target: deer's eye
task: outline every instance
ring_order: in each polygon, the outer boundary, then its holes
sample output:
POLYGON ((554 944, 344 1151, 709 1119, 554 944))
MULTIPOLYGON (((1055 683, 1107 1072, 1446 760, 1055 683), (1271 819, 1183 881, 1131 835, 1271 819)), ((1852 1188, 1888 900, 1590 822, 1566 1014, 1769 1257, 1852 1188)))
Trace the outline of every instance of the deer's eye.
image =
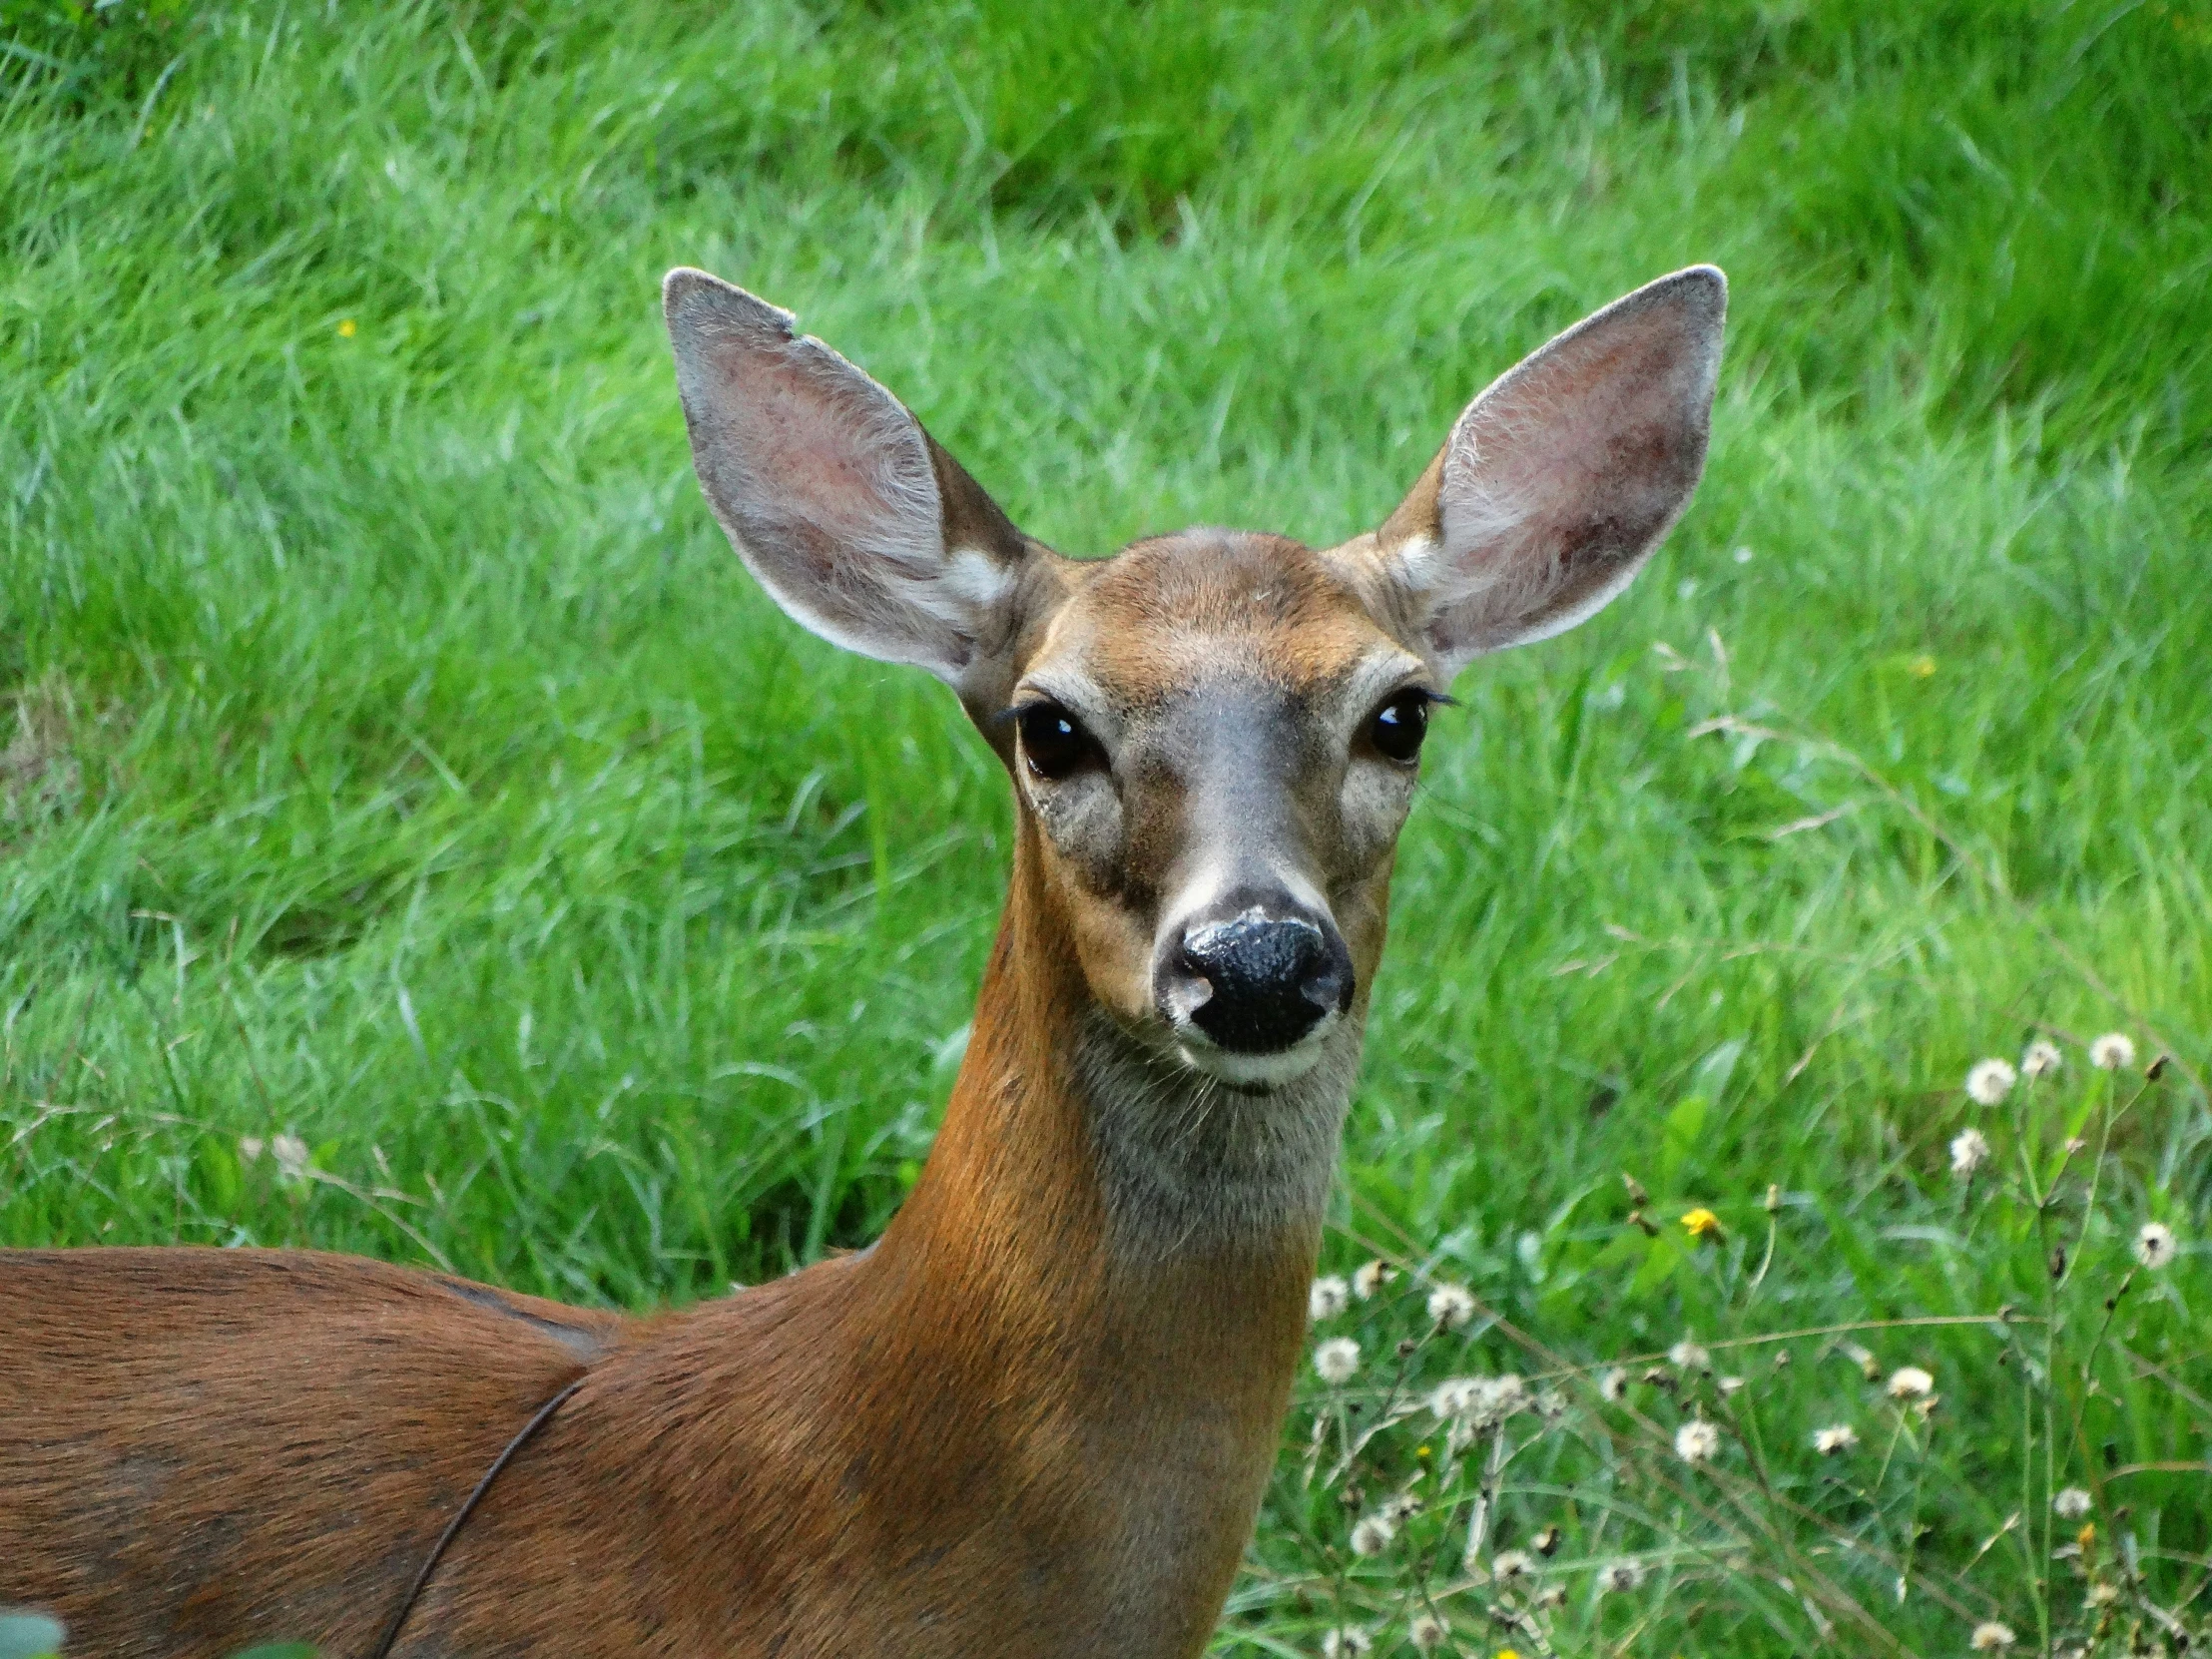
POLYGON ((1041 701, 1024 705, 1015 713, 1021 751, 1030 770, 1042 780, 1057 781, 1087 767, 1105 767, 1105 752, 1072 714, 1057 703, 1041 701))
POLYGON ((1399 693, 1382 707, 1370 722, 1370 738, 1376 749, 1387 759, 1400 763, 1411 763, 1417 758, 1426 730, 1428 704, 1433 700, 1427 692, 1414 690, 1399 693))

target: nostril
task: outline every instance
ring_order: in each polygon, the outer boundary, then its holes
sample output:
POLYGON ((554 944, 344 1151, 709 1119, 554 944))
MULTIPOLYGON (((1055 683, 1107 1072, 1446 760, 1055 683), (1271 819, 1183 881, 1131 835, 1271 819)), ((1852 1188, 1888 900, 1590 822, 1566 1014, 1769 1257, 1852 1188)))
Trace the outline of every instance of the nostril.
POLYGON ((1306 998, 1319 1008, 1343 1013, 1349 1011, 1355 980, 1348 959, 1340 962, 1335 952, 1328 952, 1304 981, 1301 988, 1306 998))

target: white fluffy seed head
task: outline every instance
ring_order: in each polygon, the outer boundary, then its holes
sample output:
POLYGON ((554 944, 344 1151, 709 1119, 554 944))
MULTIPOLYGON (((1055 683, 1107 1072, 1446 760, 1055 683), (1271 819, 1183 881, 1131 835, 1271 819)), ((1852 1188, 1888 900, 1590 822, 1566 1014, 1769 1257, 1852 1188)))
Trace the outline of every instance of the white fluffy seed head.
POLYGON ((1900 1399, 1917 1398, 1928 1395, 1934 1387, 1933 1376, 1926 1369, 1909 1366, 1900 1368, 1891 1375, 1886 1390, 1891 1397, 1900 1399))
POLYGON ((1953 1137, 1949 1144, 1950 1167, 1953 1174, 1962 1178, 1971 1176, 1989 1157, 1990 1147, 1986 1137, 1977 1129, 1969 1127, 1953 1137))
POLYGON ((1342 1276, 1325 1276, 1314 1280, 1310 1289, 1309 1310, 1311 1320, 1317 1323, 1341 1316, 1350 1305, 1351 1294, 1349 1284, 1342 1276))
POLYGON ((1599 1378, 1598 1387, 1601 1398, 1610 1403, 1618 1403, 1626 1397, 1630 1378, 1624 1368, 1614 1367, 1605 1371, 1599 1378))
POLYGON ((1476 1313, 1475 1299, 1465 1288, 1451 1284, 1441 1284, 1431 1291, 1426 1303, 1429 1318, 1439 1329, 1456 1330, 1466 1325, 1476 1313))
POLYGON ((1532 1405, 1525 1381, 1511 1374, 1493 1378, 1460 1378, 1447 1380, 1432 1390, 1428 1401, 1430 1410, 1442 1420, 1476 1429, 1487 1429, 1532 1405))
POLYGON ((1668 1360, 1677 1368, 1686 1372, 1705 1372, 1711 1369, 1711 1357, 1709 1351, 1697 1343, 1693 1337, 1686 1336, 1671 1347, 1668 1353, 1668 1360))
POLYGON ((1813 1443, 1817 1452, 1824 1456, 1840 1455, 1852 1449, 1858 1444, 1859 1437, 1852 1425, 1840 1423, 1823 1427, 1816 1430, 1813 1436, 1813 1443))
POLYGON ((2135 1057, 2135 1048, 2131 1039, 2121 1032, 2108 1032, 2095 1037, 2088 1046, 2089 1057, 2093 1066, 2103 1070, 2118 1070, 2131 1065, 2135 1057))
POLYGON ((1599 1586, 1602 1593, 1625 1593, 1635 1590, 1643 1581, 1643 1568, 1640 1562, 1628 1559, 1623 1559, 1606 1564, 1599 1572, 1599 1586))
POLYGON ((1491 1577, 1498 1582, 1508 1582, 1524 1578, 1530 1571, 1533 1563, 1528 1553, 1520 1550, 1507 1550, 1494 1555, 1491 1564, 1491 1577))
POLYGON ((1395 1537, 1396 1524, 1383 1513, 1379 1511, 1362 1517, 1353 1527, 1350 1538, 1350 1544, 1354 1554, 1363 1557, 1376 1557, 1383 1553, 1395 1537))
POLYGON ((1473 1414, 1481 1380, 1469 1378, 1452 1378, 1436 1385, 1429 1396, 1429 1408, 1436 1417, 1446 1421, 1466 1419, 1473 1414))
POLYGON ((1719 1452, 1721 1442, 1719 1430, 1712 1422, 1702 1419, 1694 1419, 1679 1425, 1674 1436, 1674 1447, 1677 1455, 1687 1462, 1695 1464, 1709 1460, 1719 1452))
POLYGON ((1373 1652, 1373 1637, 1364 1629, 1355 1625, 1329 1630, 1323 1637, 1322 1652, 1326 1659, 1342 1659, 1346 1655, 1367 1654, 1373 1652))
POLYGON ((307 1176, 310 1150, 301 1138, 287 1132, 275 1136, 270 1143, 270 1151, 276 1162, 280 1176, 292 1180, 303 1180, 307 1176))
POLYGON ((1994 1621, 1986 1621, 1974 1627, 1969 1639, 1969 1648, 1976 1652, 1999 1651, 2009 1648, 2017 1641, 2013 1629, 1994 1621))
POLYGON ((1392 1270, 1382 1260, 1371 1260, 1356 1271, 1352 1279, 1352 1288, 1356 1296, 1363 1301, 1372 1300, 1394 1276, 1392 1270))
POLYGON ((1425 1612, 1415 1616, 1408 1624, 1408 1638, 1418 1653, 1427 1654, 1440 1651, 1449 1639, 1449 1625, 1440 1615, 1425 1612))
POLYGON ((2176 1239, 2171 1229, 2161 1223, 2146 1223, 2138 1232, 2135 1250, 2136 1259, 2146 1269, 2156 1271, 2162 1269, 2172 1262, 2177 1252, 2176 1239))
POLYGON ((1332 1385, 1338 1385, 1350 1381, 1359 1369, 1361 1357, 1360 1345, 1350 1338, 1334 1338, 1317 1345, 1313 1357, 1314 1369, 1323 1382, 1332 1385))
POLYGON ((2065 1519, 2077 1519, 2087 1514, 2092 1506, 2091 1494, 2081 1487, 2066 1487, 2055 1493, 2052 1499, 2052 1508, 2059 1517, 2065 1519))
POLYGON ((1970 1098, 1983 1106, 1994 1106, 2003 1100, 2017 1081, 2017 1074, 2013 1066, 2002 1059, 1991 1057, 1978 1061, 1969 1069, 1964 1086, 1970 1098))
POLYGON ((2057 1046, 2046 1039, 2039 1038, 2030 1042, 2023 1052, 2019 1065, 2020 1075, 2031 1080, 2057 1072, 2062 1067, 2063 1057, 2057 1046))

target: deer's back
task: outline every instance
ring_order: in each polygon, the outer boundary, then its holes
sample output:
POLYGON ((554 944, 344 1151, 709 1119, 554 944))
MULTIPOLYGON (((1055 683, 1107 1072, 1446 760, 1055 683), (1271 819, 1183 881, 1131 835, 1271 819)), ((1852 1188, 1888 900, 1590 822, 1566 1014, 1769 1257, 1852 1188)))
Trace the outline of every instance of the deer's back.
POLYGON ((214 1654, 273 1639, 317 1641, 335 1656, 366 1651, 442 1528, 507 1440, 542 1402, 621 1339, 620 1320, 364 1260, 308 1252, 105 1249, 0 1254, 0 1603, 47 1607, 71 1626, 71 1651, 116 1656, 214 1654))

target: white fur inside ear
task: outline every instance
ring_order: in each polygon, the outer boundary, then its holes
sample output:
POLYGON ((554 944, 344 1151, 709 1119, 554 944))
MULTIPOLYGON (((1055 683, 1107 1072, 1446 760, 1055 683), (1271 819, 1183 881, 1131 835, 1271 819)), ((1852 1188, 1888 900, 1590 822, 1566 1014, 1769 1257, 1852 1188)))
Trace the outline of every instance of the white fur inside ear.
POLYGON ((939 572, 926 586, 914 589, 912 603, 956 630, 970 634, 977 632, 978 624, 996 615, 1012 596, 1017 583, 1017 573, 1005 563, 981 551, 963 548, 947 554, 939 572))

